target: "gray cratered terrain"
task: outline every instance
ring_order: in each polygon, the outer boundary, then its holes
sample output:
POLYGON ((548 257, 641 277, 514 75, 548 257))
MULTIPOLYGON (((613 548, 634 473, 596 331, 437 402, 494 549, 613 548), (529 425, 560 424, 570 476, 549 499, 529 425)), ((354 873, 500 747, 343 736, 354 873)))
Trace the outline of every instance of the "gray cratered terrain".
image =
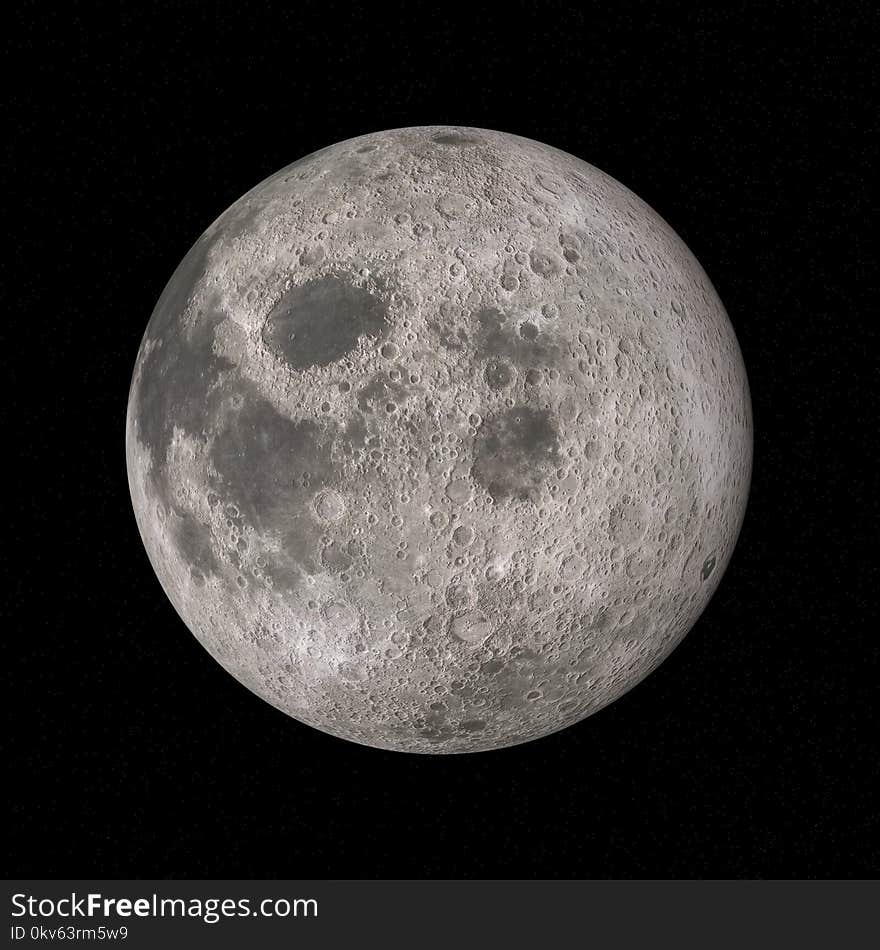
POLYGON ((367 135, 318 151, 263 181, 215 220, 182 261, 155 307, 137 358, 127 413, 127 464, 135 514, 151 563, 174 606, 208 652, 250 690, 294 718, 345 739, 387 749, 432 753, 470 752, 519 744, 574 724, 617 698, 662 662, 699 617, 727 565, 743 518, 751 472, 752 422, 746 375, 732 327, 708 277, 680 239, 652 209, 612 178, 571 155, 525 138, 474 128, 418 127, 367 135))

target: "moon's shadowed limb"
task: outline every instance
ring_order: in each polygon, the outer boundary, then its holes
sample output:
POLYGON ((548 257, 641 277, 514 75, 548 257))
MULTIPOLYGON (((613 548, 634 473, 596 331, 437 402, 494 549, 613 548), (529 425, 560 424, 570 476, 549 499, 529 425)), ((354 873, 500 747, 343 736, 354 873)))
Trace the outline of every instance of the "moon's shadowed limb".
POLYGON ((540 143, 483 129, 429 127, 381 132, 331 146, 275 173, 220 216, 187 254, 158 301, 138 355, 128 405, 127 458, 134 509, 148 554, 169 597, 206 649, 251 690, 298 720, 356 742, 414 752, 467 752, 513 745, 571 725, 610 703, 658 665, 694 623, 725 572, 743 516, 751 471, 751 412, 745 372, 730 322, 704 271, 666 223, 627 189, 590 165, 540 143))

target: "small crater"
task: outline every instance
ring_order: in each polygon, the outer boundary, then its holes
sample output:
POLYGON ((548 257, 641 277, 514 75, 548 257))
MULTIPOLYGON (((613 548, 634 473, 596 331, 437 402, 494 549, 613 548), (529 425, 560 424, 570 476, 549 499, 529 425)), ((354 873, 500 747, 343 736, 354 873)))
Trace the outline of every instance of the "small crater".
POLYGON ((500 391, 510 386, 513 382, 515 378, 515 372, 509 364, 503 361, 492 361, 487 364, 484 374, 487 386, 494 391, 500 391))
POLYGON ((355 609, 349 604, 339 601, 332 601, 325 606, 322 612, 325 620, 337 631, 350 631, 356 627, 358 619, 355 609))
POLYGON ((558 275, 562 269, 562 265, 557 255, 550 251, 536 248, 530 252, 530 267, 533 272, 541 277, 548 278, 558 275))
POLYGON ((438 530, 442 530, 448 522, 448 515, 444 512, 440 510, 436 510, 430 516, 429 521, 432 527, 438 530))
POLYGON ((702 581, 706 581, 712 573, 716 564, 716 558, 714 554, 705 560, 701 569, 700 576, 702 581))
POLYGON ((582 558, 577 555, 573 555, 566 558, 563 562, 561 568, 561 578, 566 581, 571 581, 579 577, 584 571, 584 563, 582 558))
POLYGON ((465 504, 471 499, 472 491, 471 485, 469 479, 465 478, 459 478, 451 481, 446 488, 446 494, 450 501, 456 504, 465 504))
POLYGON ((465 525, 461 525, 454 530, 452 537, 455 544, 461 547, 467 547, 474 541, 474 530, 469 526, 465 525))
POLYGON ((314 505, 316 513, 319 519, 325 522, 335 524, 343 519, 346 509, 345 502, 341 495, 336 491, 331 488, 321 492, 316 496, 314 505))

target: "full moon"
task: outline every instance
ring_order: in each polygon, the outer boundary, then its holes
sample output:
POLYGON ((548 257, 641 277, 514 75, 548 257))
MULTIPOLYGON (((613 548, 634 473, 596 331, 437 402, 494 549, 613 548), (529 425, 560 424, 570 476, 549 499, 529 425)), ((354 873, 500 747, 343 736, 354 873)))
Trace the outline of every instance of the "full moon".
POLYGON ((322 149, 270 176, 234 203, 204 232, 173 273, 154 309, 137 356, 127 407, 125 457, 134 512, 151 564, 177 612, 212 657, 253 692, 294 719, 356 743, 410 753, 464 753, 511 746, 569 727, 614 701, 659 665, 698 619, 726 568, 744 516, 752 465, 752 417, 745 367, 727 314, 707 275, 671 227, 625 186, 576 157, 533 140, 476 127, 414 127, 369 134, 322 149))

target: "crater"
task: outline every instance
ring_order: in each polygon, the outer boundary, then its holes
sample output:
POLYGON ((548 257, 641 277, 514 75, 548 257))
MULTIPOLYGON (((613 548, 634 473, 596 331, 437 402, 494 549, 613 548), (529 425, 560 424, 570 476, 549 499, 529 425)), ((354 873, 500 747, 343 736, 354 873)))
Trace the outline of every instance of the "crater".
POLYGON ((275 353, 283 357, 295 369, 302 370, 330 365, 355 350, 360 336, 379 338, 388 333, 387 308, 381 300, 366 290, 337 275, 329 275, 288 289, 269 313, 262 332, 263 342, 275 353))
POLYGON ((515 372, 509 364, 500 360, 492 360, 487 365, 484 372, 485 379, 488 387, 496 392, 505 389, 513 383, 515 376, 515 372))
POLYGON ((334 542, 322 549, 321 560, 322 564, 329 572, 338 574, 348 570, 352 564, 352 559, 348 552, 334 542))
POLYGON ((320 520, 332 524, 339 523, 345 514, 346 506, 343 497, 333 489, 327 489, 320 492, 316 497, 314 503, 315 512, 320 520))
POLYGON ((536 274, 542 277, 547 278, 553 277, 559 274, 562 270, 562 266, 558 257, 551 250, 540 248, 535 248, 530 252, 529 261, 531 270, 536 274))
POLYGON ((716 562, 716 558, 713 554, 705 560, 702 566, 700 575, 702 581, 706 581, 712 573, 715 567, 716 562))
POLYGON ((485 144, 483 139, 475 135, 467 133, 454 131, 447 131, 433 135, 430 140, 437 144, 448 146, 456 146, 460 147, 485 144))
POLYGON ((487 616, 480 611, 470 611, 455 616, 450 620, 449 629, 450 635, 455 639, 469 646, 477 646, 489 638, 492 632, 491 624, 487 616))

